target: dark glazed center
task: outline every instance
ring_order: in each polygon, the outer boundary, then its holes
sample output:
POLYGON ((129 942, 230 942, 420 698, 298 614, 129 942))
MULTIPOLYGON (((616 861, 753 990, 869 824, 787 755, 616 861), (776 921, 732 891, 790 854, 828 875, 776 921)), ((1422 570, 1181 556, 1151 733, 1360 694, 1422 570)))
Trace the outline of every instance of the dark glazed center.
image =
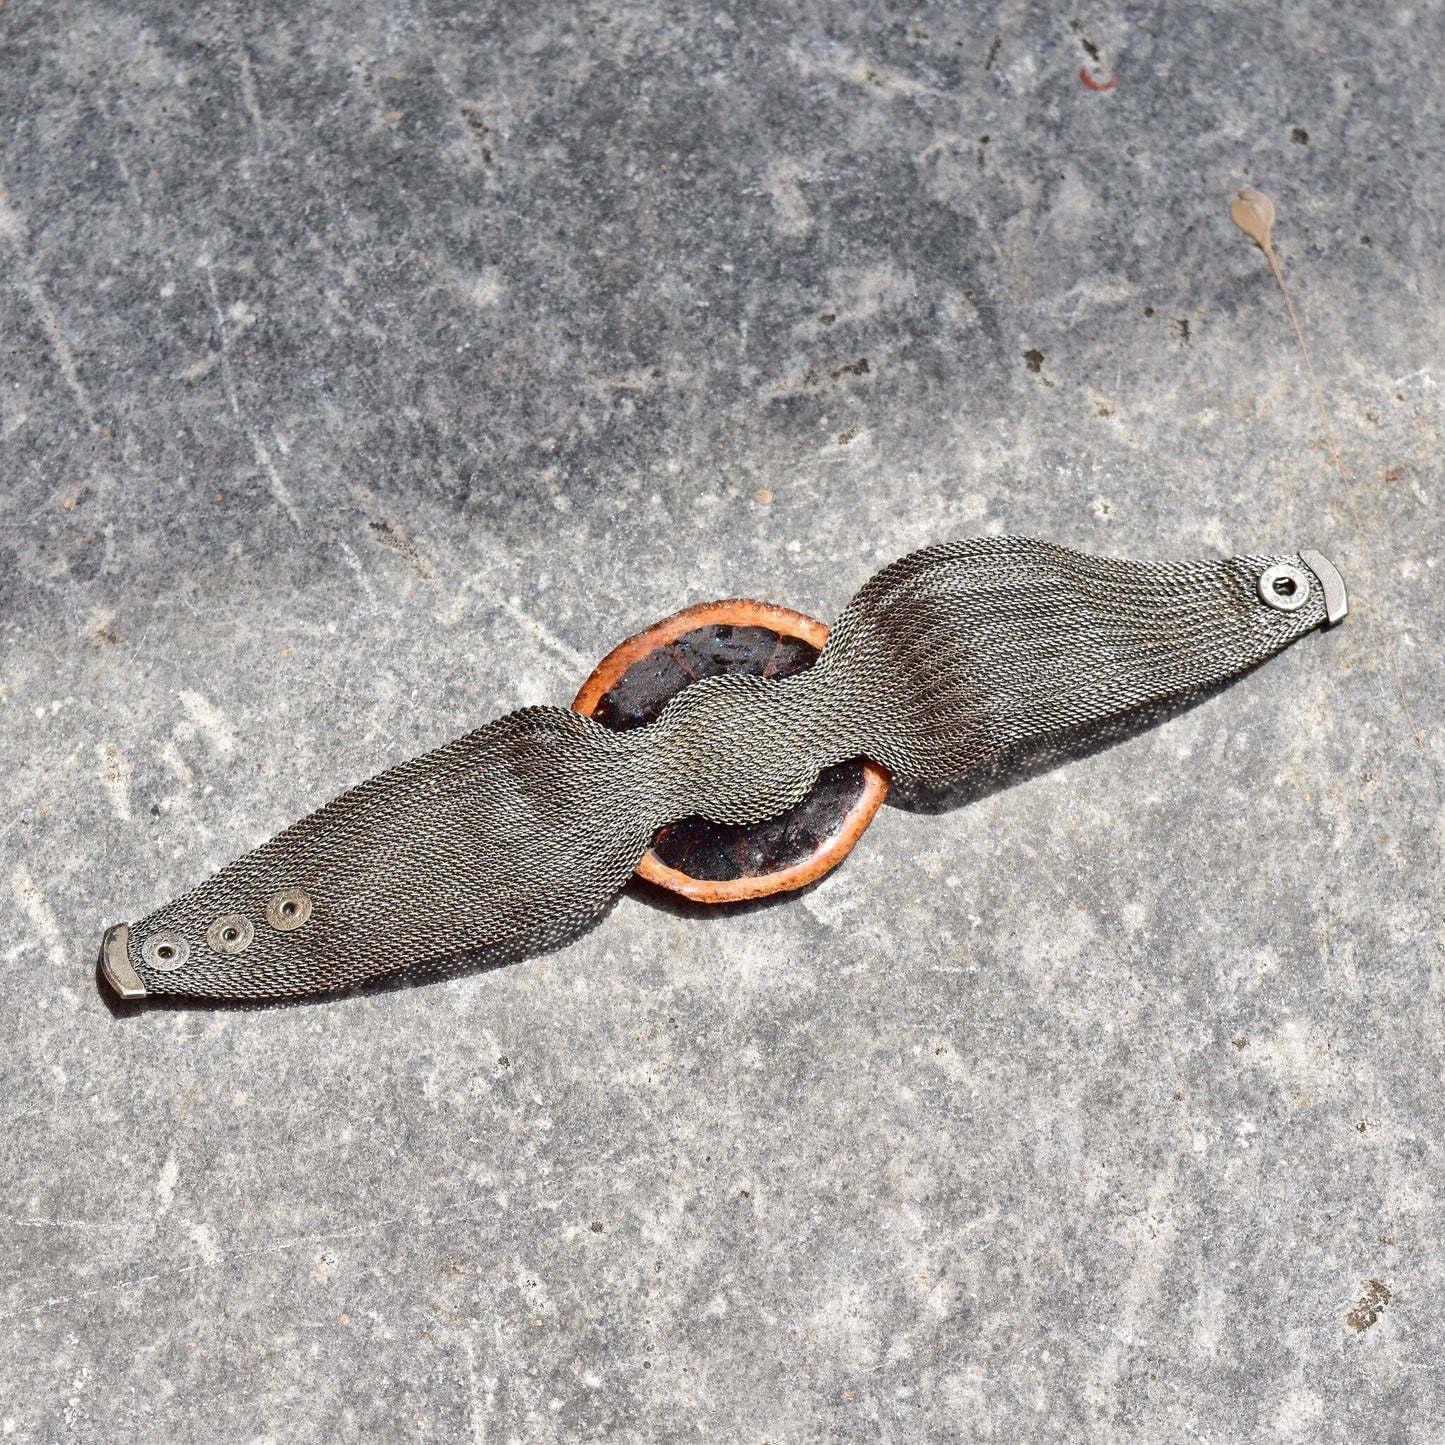
MULTIPOLYGON (((722 825, 694 815, 662 828, 653 840, 653 850, 665 865, 700 881, 724 881, 770 874, 806 861, 837 833, 866 788, 864 761, 852 760, 824 769, 807 798, 790 810, 760 825, 722 825)), ((689 631, 632 664, 599 702, 593 716, 609 727, 622 731, 653 721, 671 698, 697 680, 732 673, 781 679, 810 668, 820 653, 810 643, 763 627, 714 624, 689 631)))

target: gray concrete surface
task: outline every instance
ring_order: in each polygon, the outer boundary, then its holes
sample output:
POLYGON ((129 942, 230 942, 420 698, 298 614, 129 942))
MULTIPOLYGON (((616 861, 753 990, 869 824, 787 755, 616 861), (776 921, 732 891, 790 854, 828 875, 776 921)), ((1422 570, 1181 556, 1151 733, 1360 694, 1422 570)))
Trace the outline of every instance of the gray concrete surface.
POLYGON ((0 23, 0 483, 1 785, 0 1432, 19 1441, 1429 1441, 1445 1437, 1441 992, 1441 729, 1442 13, 1437 5, 834 5, 331 3, 304 7, 5 0, 0 23), (840 872, 791 902, 702 918, 629 892, 596 931, 555 955, 422 989, 287 1009, 109 1011, 92 978, 102 924, 139 916, 355 780, 525 702, 563 702, 614 641, 691 600, 754 594, 830 618, 879 564, 929 540, 1008 529, 1108 554, 1165 557, 1320 546, 1348 575, 1354 615, 1170 723, 946 813, 886 809, 840 872), (1343 453, 1340 481, 1279 290, 1226 209, 1243 184, 1276 198, 1277 238, 1343 453))

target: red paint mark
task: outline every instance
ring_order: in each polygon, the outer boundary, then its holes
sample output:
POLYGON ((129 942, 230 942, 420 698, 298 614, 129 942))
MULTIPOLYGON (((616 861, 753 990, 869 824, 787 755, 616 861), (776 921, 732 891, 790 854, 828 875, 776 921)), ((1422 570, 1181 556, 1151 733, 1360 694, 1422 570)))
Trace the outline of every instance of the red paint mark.
POLYGON ((1113 89, 1118 83, 1118 75, 1116 71, 1106 83, 1099 83, 1090 76, 1087 66, 1081 67, 1080 74, 1081 79, 1088 88, 1097 92, 1103 92, 1113 89))

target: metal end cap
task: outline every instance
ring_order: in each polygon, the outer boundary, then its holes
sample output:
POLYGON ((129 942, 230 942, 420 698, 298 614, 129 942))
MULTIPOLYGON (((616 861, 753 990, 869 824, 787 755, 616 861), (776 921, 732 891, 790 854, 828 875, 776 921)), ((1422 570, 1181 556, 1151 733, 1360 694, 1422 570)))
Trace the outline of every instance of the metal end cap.
POLYGON ((1324 594, 1327 624, 1333 626, 1342 620, 1348 614, 1348 600, 1344 581, 1338 569, 1321 553, 1315 550, 1303 550, 1298 554, 1300 559, 1318 579, 1324 594))
POLYGON ((123 1000, 141 999, 147 996, 147 990, 130 962, 128 954, 128 924, 120 923, 105 929, 100 954, 100 969, 108 985, 123 1000))

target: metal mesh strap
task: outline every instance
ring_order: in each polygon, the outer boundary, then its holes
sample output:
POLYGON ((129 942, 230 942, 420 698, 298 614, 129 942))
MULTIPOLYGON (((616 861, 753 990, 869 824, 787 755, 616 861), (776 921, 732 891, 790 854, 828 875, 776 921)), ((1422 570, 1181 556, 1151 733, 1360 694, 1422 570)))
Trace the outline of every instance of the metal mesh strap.
POLYGON ((760 823, 800 801, 823 768, 854 756, 874 759, 907 783, 943 785, 1013 750, 1223 681, 1270 656, 1326 619, 1319 585, 1291 612, 1264 604, 1259 579, 1272 564, 1300 567, 1300 558, 1248 557, 1177 565, 1101 560, 1028 539, 990 538, 945 543, 905 557, 870 580, 843 612, 814 668, 786 679, 720 676, 685 689, 652 724, 621 733, 562 708, 534 707, 514 713, 352 789, 130 929, 128 956, 148 993, 262 999, 330 990, 404 970, 431 971, 475 956, 517 956, 553 945, 592 921, 625 883, 659 827, 693 813, 727 823, 760 823), (297 927, 275 910, 286 889, 300 890, 310 915, 297 927), (228 917, 253 930, 248 943, 231 953, 218 929, 228 917))

